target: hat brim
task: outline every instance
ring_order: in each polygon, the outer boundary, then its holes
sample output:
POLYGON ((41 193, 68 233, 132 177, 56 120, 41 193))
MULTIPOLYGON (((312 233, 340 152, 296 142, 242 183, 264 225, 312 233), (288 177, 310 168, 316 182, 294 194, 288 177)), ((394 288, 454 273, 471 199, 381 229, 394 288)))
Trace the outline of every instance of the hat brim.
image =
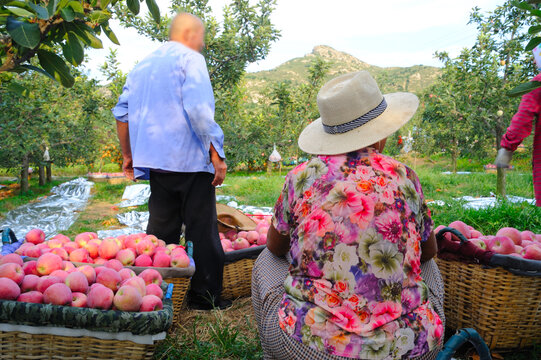
POLYGON ((387 108, 381 115, 356 129, 340 134, 329 134, 324 131, 321 118, 319 118, 307 126, 301 133, 298 140, 298 144, 301 150, 309 154, 322 155, 331 155, 342 154, 362 149, 390 136, 407 123, 414 115, 419 105, 419 100, 415 94, 403 92, 397 92, 384 95, 387 103, 387 108))

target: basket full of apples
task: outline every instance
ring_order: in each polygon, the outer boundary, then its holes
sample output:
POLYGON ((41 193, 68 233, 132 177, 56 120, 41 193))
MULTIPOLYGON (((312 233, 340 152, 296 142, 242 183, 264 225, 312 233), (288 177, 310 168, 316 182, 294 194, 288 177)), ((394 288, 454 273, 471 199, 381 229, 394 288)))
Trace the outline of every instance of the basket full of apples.
POLYGON ((236 230, 225 227, 221 227, 222 232, 219 233, 225 256, 222 297, 228 299, 232 299, 251 295, 251 274, 255 260, 266 246, 267 234, 271 219, 271 216, 257 214, 255 215, 245 215, 250 217, 255 226, 241 230, 236 230))
POLYGON ((460 221, 456 221, 446 226, 440 226, 435 230, 438 247, 437 263, 444 281, 445 291, 445 300, 444 304, 447 326, 456 329, 471 327, 476 329, 485 340, 491 349, 507 349, 530 346, 541 341, 540 325, 541 321, 541 236, 528 230, 522 231, 509 227, 500 229, 495 235, 486 235, 460 221))
POLYGON ((166 282, 174 285, 172 296, 175 323, 180 320, 180 312, 188 290, 191 276, 195 273, 194 261, 191 255, 191 247, 186 248, 176 244, 167 244, 155 236, 142 233, 99 239, 95 232, 86 232, 76 235, 73 240, 62 234, 58 234, 46 241, 44 232, 39 229, 33 229, 26 234, 24 243, 15 251, 19 254, 27 256, 31 261, 46 253, 58 255, 62 260, 71 262, 76 266, 87 265, 91 267, 98 267, 102 265, 110 265, 116 268, 127 268, 138 274, 150 269, 159 274, 166 282))
POLYGON ((161 280, 160 272, 150 268, 137 275, 130 269, 110 263, 95 267, 83 264, 78 267, 55 254, 47 251, 35 260, 24 259, 16 253, 1 256, 0 261, 0 335, 3 339, 2 352, 12 357, 51 354, 60 358, 73 356, 76 347, 78 357, 113 358, 124 350, 134 352, 130 358, 145 358, 153 352, 154 341, 164 337, 172 322, 173 312, 171 297, 172 287, 161 280))

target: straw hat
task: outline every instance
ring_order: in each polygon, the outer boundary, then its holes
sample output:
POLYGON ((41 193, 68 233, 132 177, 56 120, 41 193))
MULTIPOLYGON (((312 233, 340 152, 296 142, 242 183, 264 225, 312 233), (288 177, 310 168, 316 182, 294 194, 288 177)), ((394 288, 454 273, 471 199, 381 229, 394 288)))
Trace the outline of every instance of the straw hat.
POLYGON ((256 226, 255 221, 238 210, 223 204, 218 203, 216 204, 217 212, 217 216, 219 231, 224 232, 229 230, 246 231, 255 230, 256 226))
POLYGON ((317 102, 321 117, 310 124, 302 131, 297 144, 304 152, 320 155, 331 155, 347 153, 364 148, 390 136, 410 120, 417 110, 419 103, 417 96, 411 93, 400 92, 382 95, 376 82, 366 70, 343 75, 329 81, 320 90, 317 97, 317 102))

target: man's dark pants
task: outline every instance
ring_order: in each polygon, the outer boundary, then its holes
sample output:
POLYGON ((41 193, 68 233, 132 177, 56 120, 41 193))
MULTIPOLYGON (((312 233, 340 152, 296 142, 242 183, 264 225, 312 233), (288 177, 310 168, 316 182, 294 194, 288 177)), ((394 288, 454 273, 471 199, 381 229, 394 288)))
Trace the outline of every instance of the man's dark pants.
POLYGON ((222 289, 224 254, 218 234, 215 189, 212 183, 214 175, 206 172, 186 173, 165 173, 150 171, 150 178, 151 195, 149 201, 149 209, 150 215, 146 234, 153 234, 169 244, 178 244, 182 225, 185 224, 185 237, 187 241, 192 241, 196 271, 191 281, 190 297, 194 300, 200 302, 207 299, 218 300, 222 289))

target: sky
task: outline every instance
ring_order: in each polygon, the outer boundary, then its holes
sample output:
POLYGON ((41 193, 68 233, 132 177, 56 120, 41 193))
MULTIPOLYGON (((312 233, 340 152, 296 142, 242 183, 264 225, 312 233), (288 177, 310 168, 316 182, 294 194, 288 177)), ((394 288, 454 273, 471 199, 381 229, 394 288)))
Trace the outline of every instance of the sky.
MULTIPOLYGON (((458 54, 462 48, 472 46, 475 40, 476 32, 475 26, 467 24, 471 9, 476 5, 484 11, 491 11, 505 0, 397 0, 377 1, 355 0, 277 0, 276 10, 272 13, 272 21, 281 32, 281 38, 273 44, 266 59, 248 66, 247 70, 251 72, 271 69, 290 59, 308 54, 316 45, 327 45, 350 54, 369 64, 385 67, 392 66, 405 67, 415 65, 442 66, 434 57, 435 51, 447 51, 453 56, 458 54)), ((149 40, 132 29, 125 29, 116 21, 112 21, 111 26, 122 44, 118 46, 105 39, 103 49, 93 49, 88 51, 89 59, 87 66, 92 77, 101 78, 99 68, 111 48, 116 48, 122 71, 128 72, 133 68, 134 64, 159 47, 160 43, 149 40)), ((223 7, 232 0, 208 0, 215 16, 220 22, 223 7)), ((157 0, 163 14, 170 5, 170 0, 157 0)), ((145 3, 141 7, 143 15, 146 11, 145 3)))

